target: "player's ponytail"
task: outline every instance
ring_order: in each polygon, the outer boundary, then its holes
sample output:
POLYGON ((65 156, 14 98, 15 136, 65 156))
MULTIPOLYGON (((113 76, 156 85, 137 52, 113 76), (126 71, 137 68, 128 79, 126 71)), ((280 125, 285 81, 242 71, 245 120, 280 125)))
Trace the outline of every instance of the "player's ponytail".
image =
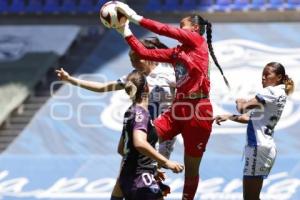
POLYGON ((230 86, 228 81, 223 72, 222 68, 218 62, 217 58, 216 58, 212 44, 212 25, 209 21, 205 20, 199 15, 195 15, 191 17, 190 20, 193 24, 198 24, 199 26, 199 34, 202 35, 206 32, 207 42, 210 54, 215 64, 218 68, 220 72, 223 77, 225 83, 230 90, 230 86))
POLYGON ((133 82, 129 81, 128 80, 125 84, 124 88, 126 92, 129 96, 131 100, 135 100, 136 98, 137 88, 133 82))
POLYGON ((144 96, 144 94, 148 95, 148 90, 146 78, 141 72, 137 70, 133 70, 127 77, 126 82, 124 87, 126 92, 130 97, 130 99, 134 102, 141 102, 144 96))
POLYGON ((285 91, 287 95, 291 95, 294 91, 294 81, 286 74, 284 78, 283 82, 285 85, 285 91))
POLYGON ((280 63, 276 62, 271 62, 266 65, 273 68, 276 75, 281 75, 282 77, 280 84, 284 84, 285 86, 285 91, 287 95, 289 95, 293 93, 294 89, 294 81, 286 74, 284 66, 280 63))

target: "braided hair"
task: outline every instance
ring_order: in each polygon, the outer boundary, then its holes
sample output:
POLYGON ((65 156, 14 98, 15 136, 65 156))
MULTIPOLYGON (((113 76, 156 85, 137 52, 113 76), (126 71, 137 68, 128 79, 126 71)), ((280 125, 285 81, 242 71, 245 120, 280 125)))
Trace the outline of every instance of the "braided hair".
POLYGON ((210 54, 215 64, 218 68, 220 72, 223 77, 225 83, 230 90, 230 86, 228 81, 224 74, 224 73, 215 55, 214 50, 212 44, 212 24, 208 21, 204 19, 199 15, 194 15, 190 17, 189 16, 189 20, 192 24, 196 24, 199 25, 199 34, 202 35, 206 32, 207 42, 210 54))

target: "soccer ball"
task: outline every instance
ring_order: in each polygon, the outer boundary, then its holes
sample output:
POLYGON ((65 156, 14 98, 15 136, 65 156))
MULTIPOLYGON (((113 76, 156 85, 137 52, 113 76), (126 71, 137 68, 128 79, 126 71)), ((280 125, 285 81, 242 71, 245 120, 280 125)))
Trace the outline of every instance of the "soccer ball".
POLYGON ((119 4, 123 4, 122 2, 116 1, 109 1, 102 6, 100 10, 100 19, 104 26, 105 26, 108 28, 118 28, 124 26, 127 20, 127 17, 123 14, 121 12, 117 11, 116 6, 119 4))

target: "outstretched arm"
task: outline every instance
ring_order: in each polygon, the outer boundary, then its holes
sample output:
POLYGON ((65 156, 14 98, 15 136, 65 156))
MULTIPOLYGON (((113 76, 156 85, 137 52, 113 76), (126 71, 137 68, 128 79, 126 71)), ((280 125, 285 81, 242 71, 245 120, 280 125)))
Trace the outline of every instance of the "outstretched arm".
POLYGON ((147 49, 135 36, 131 35, 131 36, 125 38, 127 42, 133 51, 137 53, 140 57, 146 60, 149 60, 159 62, 164 62, 171 63, 172 61, 172 59, 173 49, 147 49))
POLYGON ((140 22, 139 24, 143 27, 157 34, 169 37, 178 40, 181 44, 186 44, 192 47, 198 45, 203 42, 204 42, 204 38, 199 35, 199 33, 186 30, 159 22, 149 19, 143 18, 140 22))
POLYGON ((200 36, 197 32, 193 32, 176 27, 172 26, 156 21, 149 19, 147 19, 139 15, 132 9, 127 5, 122 3, 123 4, 119 4, 117 9, 125 15, 127 16, 127 17, 130 21, 140 25, 145 28, 151 31, 160 35, 162 35, 175 39, 184 44, 186 44, 190 46, 194 46, 199 43, 204 41, 203 37, 200 36))
POLYGON ((127 22, 124 26, 116 29, 126 40, 129 45, 130 45, 131 49, 135 52, 143 59, 160 62, 166 62, 171 63, 172 59, 173 49, 147 49, 132 33, 129 27, 129 23, 127 22))
POLYGON ((217 115, 214 119, 218 125, 221 125, 221 121, 222 122, 229 120, 240 123, 248 123, 248 122, 250 119, 249 115, 246 112, 245 114, 239 115, 230 114, 226 115, 217 115))
POLYGON ((98 92, 103 92, 114 91, 124 89, 123 86, 116 81, 115 81, 104 83, 83 80, 70 76, 68 72, 64 71, 64 69, 63 68, 59 68, 61 69, 55 71, 57 75, 58 78, 63 81, 71 83, 73 85, 78 86, 91 91, 98 92))

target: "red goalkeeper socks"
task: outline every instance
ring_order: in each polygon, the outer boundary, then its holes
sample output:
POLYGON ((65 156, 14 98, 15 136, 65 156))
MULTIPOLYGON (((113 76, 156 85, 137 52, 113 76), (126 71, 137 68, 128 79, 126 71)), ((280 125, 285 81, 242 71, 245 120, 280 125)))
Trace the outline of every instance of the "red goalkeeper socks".
POLYGON ((186 177, 185 180, 183 192, 183 198, 181 199, 186 200, 193 200, 196 192, 197 190, 198 185, 199 181, 199 176, 195 176, 197 177, 186 177))

